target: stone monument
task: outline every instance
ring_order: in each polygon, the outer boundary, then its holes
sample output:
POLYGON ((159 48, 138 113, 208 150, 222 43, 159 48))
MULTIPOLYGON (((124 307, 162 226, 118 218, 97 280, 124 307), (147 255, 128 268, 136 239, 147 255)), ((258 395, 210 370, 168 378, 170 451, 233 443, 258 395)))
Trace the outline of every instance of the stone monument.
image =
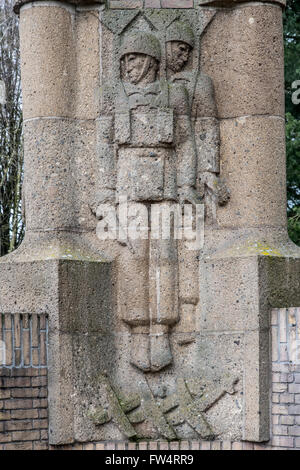
POLYGON ((20 30, 24 116, 26 237, 19 249, 0 260, 0 312, 14 314, 47 315, 49 323, 49 441, 52 446, 78 442, 148 440, 227 440, 264 442, 270 439, 270 330, 272 309, 300 306, 299 250, 288 238, 286 227, 284 94, 283 85, 282 0, 250 2, 222 0, 186 0, 34 1, 20 0, 14 9, 20 16, 20 30), (202 207, 204 242, 199 245, 186 235, 175 237, 176 231, 189 219, 192 233, 197 223, 197 206, 202 207), (171 213, 171 236, 158 237, 150 220, 165 211, 171 213), (138 216, 140 221, 139 237, 129 227, 138 216), (190 217, 185 217, 185 206, 191 207, 190 217))

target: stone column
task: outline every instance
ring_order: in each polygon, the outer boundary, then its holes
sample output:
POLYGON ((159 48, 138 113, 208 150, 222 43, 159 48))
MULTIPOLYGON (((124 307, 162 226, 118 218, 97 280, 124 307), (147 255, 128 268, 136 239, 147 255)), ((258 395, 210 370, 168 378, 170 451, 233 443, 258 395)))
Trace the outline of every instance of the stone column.
POLYGON ((270 315, 271 307, 290 307, 299 303, 299 249, 288 239, 286 213, 286 170, 284 104, 284 67, 282 17, 282 2, 237 3, 199 0, 198 5, 222 5, 202 41, 201 66, 213 80, 220 121, 221 143, 221 173, 231 193, 230 203, 218 209, 217 224, 206 229, 206 254, 201 262, 200 331, 244 331, 244 439, 261 441, 269 439, 269 381, 270 315))

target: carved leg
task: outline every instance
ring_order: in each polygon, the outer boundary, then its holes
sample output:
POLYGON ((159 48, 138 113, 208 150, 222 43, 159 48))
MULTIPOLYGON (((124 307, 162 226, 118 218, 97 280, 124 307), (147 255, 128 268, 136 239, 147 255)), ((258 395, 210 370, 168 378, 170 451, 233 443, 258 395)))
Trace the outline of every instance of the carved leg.
POLYGON ((172 238, 169 240, 151 240, 150 255, 150 334, 151 338, 150 345, 151 371, 158 371, 172 363, 172 355, 169 342, 169 327, 175 324, 178 320, 178 316, 177 261, 177 256, 176 241, 172 238))
POLYGON ((127 246, 122 248, 118 261, 118 299, 119 309, 123 321, 131 326, 131 363, 140 369, 146 371, 150 370, 150 365, 149 326, 150 322, 149 315, 149 295, 148 286, 149 282, 148 245, 148 240, 128 241, 127 246))
POLYGON ((179 344, 187 344, 194 341, 195 337, 195 331, 196 327, 195 322, 196 306, 199 300, 199 262, 198 258, 199 252, 198 250, 188 250, 185 240, 180 240, 178 243, 178 255, 179 277, 179 291, 180 313, 180 320, 176 328, 176 337, 179 344))

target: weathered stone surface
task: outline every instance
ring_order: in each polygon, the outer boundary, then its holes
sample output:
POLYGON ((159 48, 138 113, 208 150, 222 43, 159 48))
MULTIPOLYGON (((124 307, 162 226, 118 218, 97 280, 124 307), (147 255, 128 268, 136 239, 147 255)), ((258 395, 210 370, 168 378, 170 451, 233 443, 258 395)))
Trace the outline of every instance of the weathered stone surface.
POLYGON ((90 189, 95 186, 95 150, 96 146, 95 137, 95 124, 91 122, 85 122, 66 119, 40 119, 25 122, 25 180, 25 190, 26 218, 27 230, 39 230, 54 229, 58 230, 70 228, 86 231, 95 227, 95 220, 90 211, 89 204, 92 200, 90 189))
POLYGON ((99 41, 97 40, 99 32, 99 19, 97 11, 84 11, 76 15, 75 23, 76 59, 76 105, 75 116, 79 119, 94 119, 98 117, 100 100, 100 78, 99 55, 99 41))
POLYGON ((214 83, 219 117, 224 118, 252 115, 268 114, 284 117, 283 62, 282 25, 282 13, 281 8, 275 5, 249 5, 235 9, 220 11, 209 25, 201 43, 201 68, 212 78, 214 83))
MULTIPOLYGON (((90 6, 91 5, 99 5, 105 3, 105 0, 56 0, 57 3, 61 2, 62 3, 73 5, 75 6, 80 5, 84 6, 86 5, 90 6)), ((15 13, 19 13, 22 6, 27 4, 30 3, 35 3, 37 2, 32 2, 32 0, 16 0, 15 3, 14 9, 15 13)), ((47 0, 36 0, 41 3, 43 2, 47 3, 47 0)))
POLYGON ((54 116, 73 117, 75 109, 75 80, 76 76, 75 61, 75 39, 73 31, 74 14, 67 9, 56 5, 49 7, 42 6, 26 9, 22 14, 20 19, 21 57, 24 119, 47 116, 54 116))
POLYGON ((229 189, 231 196, 229 205, 218 208, 218 223, 220 227, 257 227, 268 226, 285 227, 286 221, 286 205, 285 186, 286 182, 285 167, 284 119, 277 117, 255 116, 222 120, 220 128, 222 145, 221 146, 221 172, 229 189))

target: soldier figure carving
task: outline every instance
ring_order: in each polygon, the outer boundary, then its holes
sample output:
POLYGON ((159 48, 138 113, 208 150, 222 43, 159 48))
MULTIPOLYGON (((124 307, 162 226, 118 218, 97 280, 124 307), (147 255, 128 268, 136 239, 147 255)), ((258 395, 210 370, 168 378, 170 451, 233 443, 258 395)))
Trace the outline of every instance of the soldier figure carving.
MULTIPOLYGON (((123 196, 128 200, 128 214, 133 205, 140 203, 149 210, 154 207, 159 210, 162 205, 170 207, 176 203, 200 204, 201 185, 214 190, 211 198, 215 197, 216 174, 219 170, 219 137, 212 83, 208 77, 196 72, 183 72, 194 45, 193 30, 186 24, 175 22, 168 28, 166 45, 167 61, 167 80, 160 78, 161 56, 161 44, 153 33, 132 32, 124 40, 119 54, 121 78, 115 104, 115 116, 102 116, 99 121, 100 157, 102 178, 100 202, 109 201, 117 205, 123 196)), ((157 372, 172 363, 172 355, 170 343, 170 329, 179 322, 183 329, 178 341, 184 344, 192 341, 193 324, 196 306, 199 300, 198 252, 187 249, 185 240, 176 240, 172 235, 168 240, 152 238, 150 231, 138 240, 127 237, 117 251, 118 293, 118 315, 131 329, 131 363, 144 372, 157 372)))

